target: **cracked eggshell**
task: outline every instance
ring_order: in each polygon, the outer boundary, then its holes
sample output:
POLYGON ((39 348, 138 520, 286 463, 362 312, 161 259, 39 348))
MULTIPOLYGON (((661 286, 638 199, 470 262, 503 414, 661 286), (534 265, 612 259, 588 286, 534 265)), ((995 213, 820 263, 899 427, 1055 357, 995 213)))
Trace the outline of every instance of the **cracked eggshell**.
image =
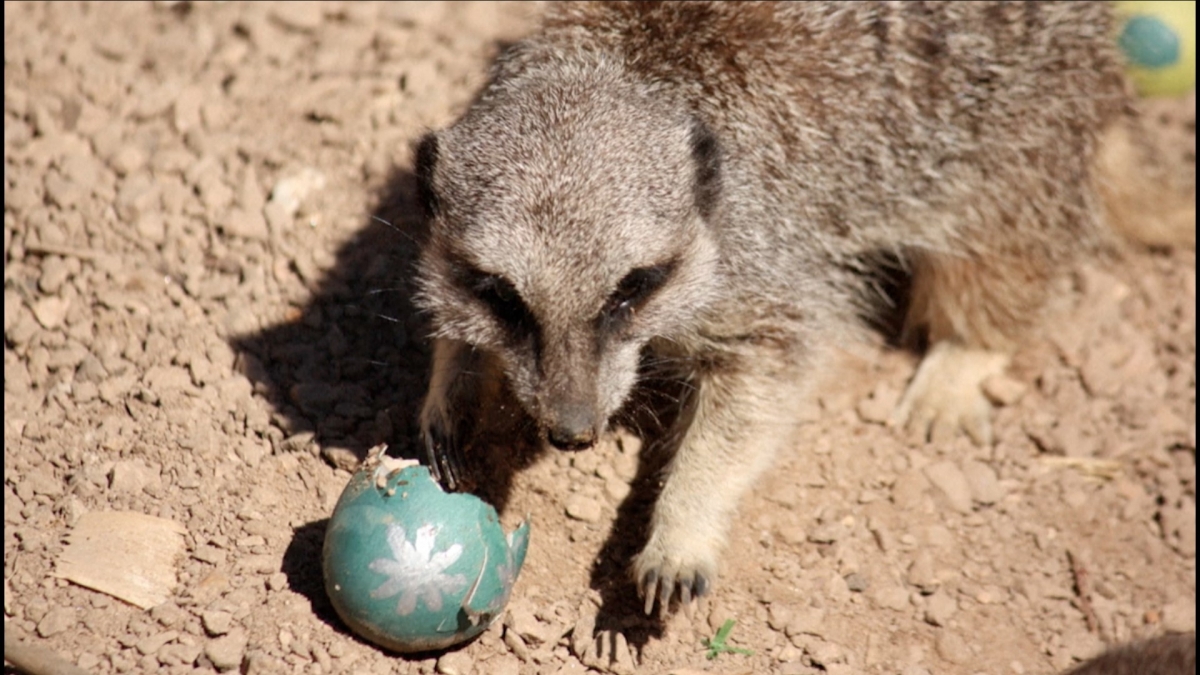
POLYGON ((414 462, 389 458, 379 453, 354 475, 342 493, 328 524, 322 553, 326 591, 338 615, 355 633, 387 649, 404 653, 445 648, 477 636, 501 615, 525 557, 529 535, 528 521, 506 536, 494 509, 473 494, 446 493, 424 467, 414 462))

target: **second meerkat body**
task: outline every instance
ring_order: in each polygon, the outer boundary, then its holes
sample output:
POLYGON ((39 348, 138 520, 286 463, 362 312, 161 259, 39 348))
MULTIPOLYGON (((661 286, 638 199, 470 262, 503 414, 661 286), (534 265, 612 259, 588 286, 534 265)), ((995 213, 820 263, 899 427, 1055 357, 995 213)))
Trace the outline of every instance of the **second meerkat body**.
POLYGON ((645 360, 674 364, 692 386, 691 411, 668 436, 678 445, 653 512, 648 543, 632 564, 648 609, 707 591, 738 500, 783 444, 826 348, 856 333, 870 281, 864 262, 882 253, 899 260, 913 276, 907 329, 927 331, 931 347, 897 412, 897 419, 921 427, 961 427, 979 441, 987 440, 989 407, 978 384, 1005 366, 1007 352, 1037 314, 1050 278, 1102 238, 1102 191, 1096 183, 1099 142, 1120 130, 1128 106, 1107 3, 568 3, 551 8, 541 31, 504 52, 474 104, 456 123, 423 139, 416 169, 432 227, 420 266, 421 304, 433 314, 435 365, 422 417, 423 433, 435 456, 451 453, 476 415, 482 378, 501 377, 551 443, 562 448, 588 447, 627 400, 645 360))

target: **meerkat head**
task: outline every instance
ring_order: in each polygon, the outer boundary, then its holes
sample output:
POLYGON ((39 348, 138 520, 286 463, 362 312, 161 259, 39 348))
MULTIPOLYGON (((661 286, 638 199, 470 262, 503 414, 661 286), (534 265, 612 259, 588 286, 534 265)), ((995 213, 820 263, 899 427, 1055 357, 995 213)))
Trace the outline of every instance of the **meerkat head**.
POLYGON ((680 337, 694 329, 697 314, 710 303, 718 289, 717 246, 708 224, 719 205, 720 153, 715 139, 705 126, 652 91, 603 72, 576 72, 564 67, 545 77, 533 75, 492 84, 457 124, 427 136, 418 145, 416 167, 421 198, 430 218, 430 235, 419 266, 420 304, 431 313, 436 336, 470 343, 499 357, 517 397, 553 445, 567 450, 590 446, 625 400, 636 381, 640 350, 650 339, 680 337))

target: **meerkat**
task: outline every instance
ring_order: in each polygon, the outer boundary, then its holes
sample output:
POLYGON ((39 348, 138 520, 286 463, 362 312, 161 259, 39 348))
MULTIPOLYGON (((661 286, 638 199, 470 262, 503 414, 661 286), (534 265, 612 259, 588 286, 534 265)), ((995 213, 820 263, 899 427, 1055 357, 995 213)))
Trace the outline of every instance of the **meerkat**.
MULTIPOLYGON (((1135 200, 1123 213, 1145 219, 1170 202, 1152 180, 1119 170, 1139 149, 1108 2, 568 3, 550 7, 538 32, 503 51, 473 103, 455 122, 420 139, 413 163, 430 228, 418 265, 418 305, 431 316, 435 355, 420 424, 431 463, 443 480, 453 483, 457 454, 479 410, 481 389, 501 378, 550 445, 573 451, 591 446, 638 386, 640 363, 670 364, 688 387, 687 410, 665 441, 674 446, 651 517, 648 541, 630 565, 647 611, 684 605, 709 591, 738 501, 781 448, 829 348, 859 335, 863 310, 871 310, 872 259, 891 255, 912 278, 905 332, 928 336, 928 349, 893 417, 918 433, 960 428, 981 444, 990 441, 990 406, 979 386, 1004 369, 1015 346, 1036 319, 1053 278, 1105 240, 1106 200, 1135 200)), ((1188 230, 1195 218, 1193 201, 1153 222, 1159 234, 1188 230)))
POLYGON ((1066 675, 1189 675, 1196 672, 1196 632, 1179 634, 1170 634, 1113 648, 1093 659, 1070 670, 1066 675))

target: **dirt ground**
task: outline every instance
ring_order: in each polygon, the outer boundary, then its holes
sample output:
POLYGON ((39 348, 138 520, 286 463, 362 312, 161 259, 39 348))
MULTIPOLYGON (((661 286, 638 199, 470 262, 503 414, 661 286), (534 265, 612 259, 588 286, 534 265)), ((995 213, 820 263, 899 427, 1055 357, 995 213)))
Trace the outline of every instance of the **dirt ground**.
MULTIPOLYGON (((651 476, 630 437, 579 454, 546 454, 512 477, 503 520, 533 519, 532 544, 504 621, 461 649, 406 659, 385 653, 347 632, 321 587, 320 551, 325 523, 356 462, 378 440, 410 454, 428 360, 423 324, 407 301, 414 214, 408 144, 464 107, 498 44, 527 30, 537 6, 481 3, 197 3, 5 3, 4 136, 4 631, 54 650, 90 673, 194 673, 233 669, 248 673, 626 673, 1053 673, 1116 642, 1195 626, 1195 257, 1192 251, 1137 252, 1081 270, 1064 283, 1046 329, 1018 357, 1011 379, 995 382, 997 443, 984 449, 957 438, 919 445, 880 423, 914 369, 914 356, 869 344, 854 351, 810 413, 794 447, 744 502, 714 594, 698 612, 658 621, 640 616, 624 567, 639 546, 651 476), (167 599, 144 609, 62 579, 72 531, 91 514, 126 511, 173 520, 183 537, 167 599), (730 617, 737 620, 729 644, 754 651, 707 660, 700 642, 730 617)), ((1194 166, 1194 97, 1158 106, 1166 147, 1194 166)))

